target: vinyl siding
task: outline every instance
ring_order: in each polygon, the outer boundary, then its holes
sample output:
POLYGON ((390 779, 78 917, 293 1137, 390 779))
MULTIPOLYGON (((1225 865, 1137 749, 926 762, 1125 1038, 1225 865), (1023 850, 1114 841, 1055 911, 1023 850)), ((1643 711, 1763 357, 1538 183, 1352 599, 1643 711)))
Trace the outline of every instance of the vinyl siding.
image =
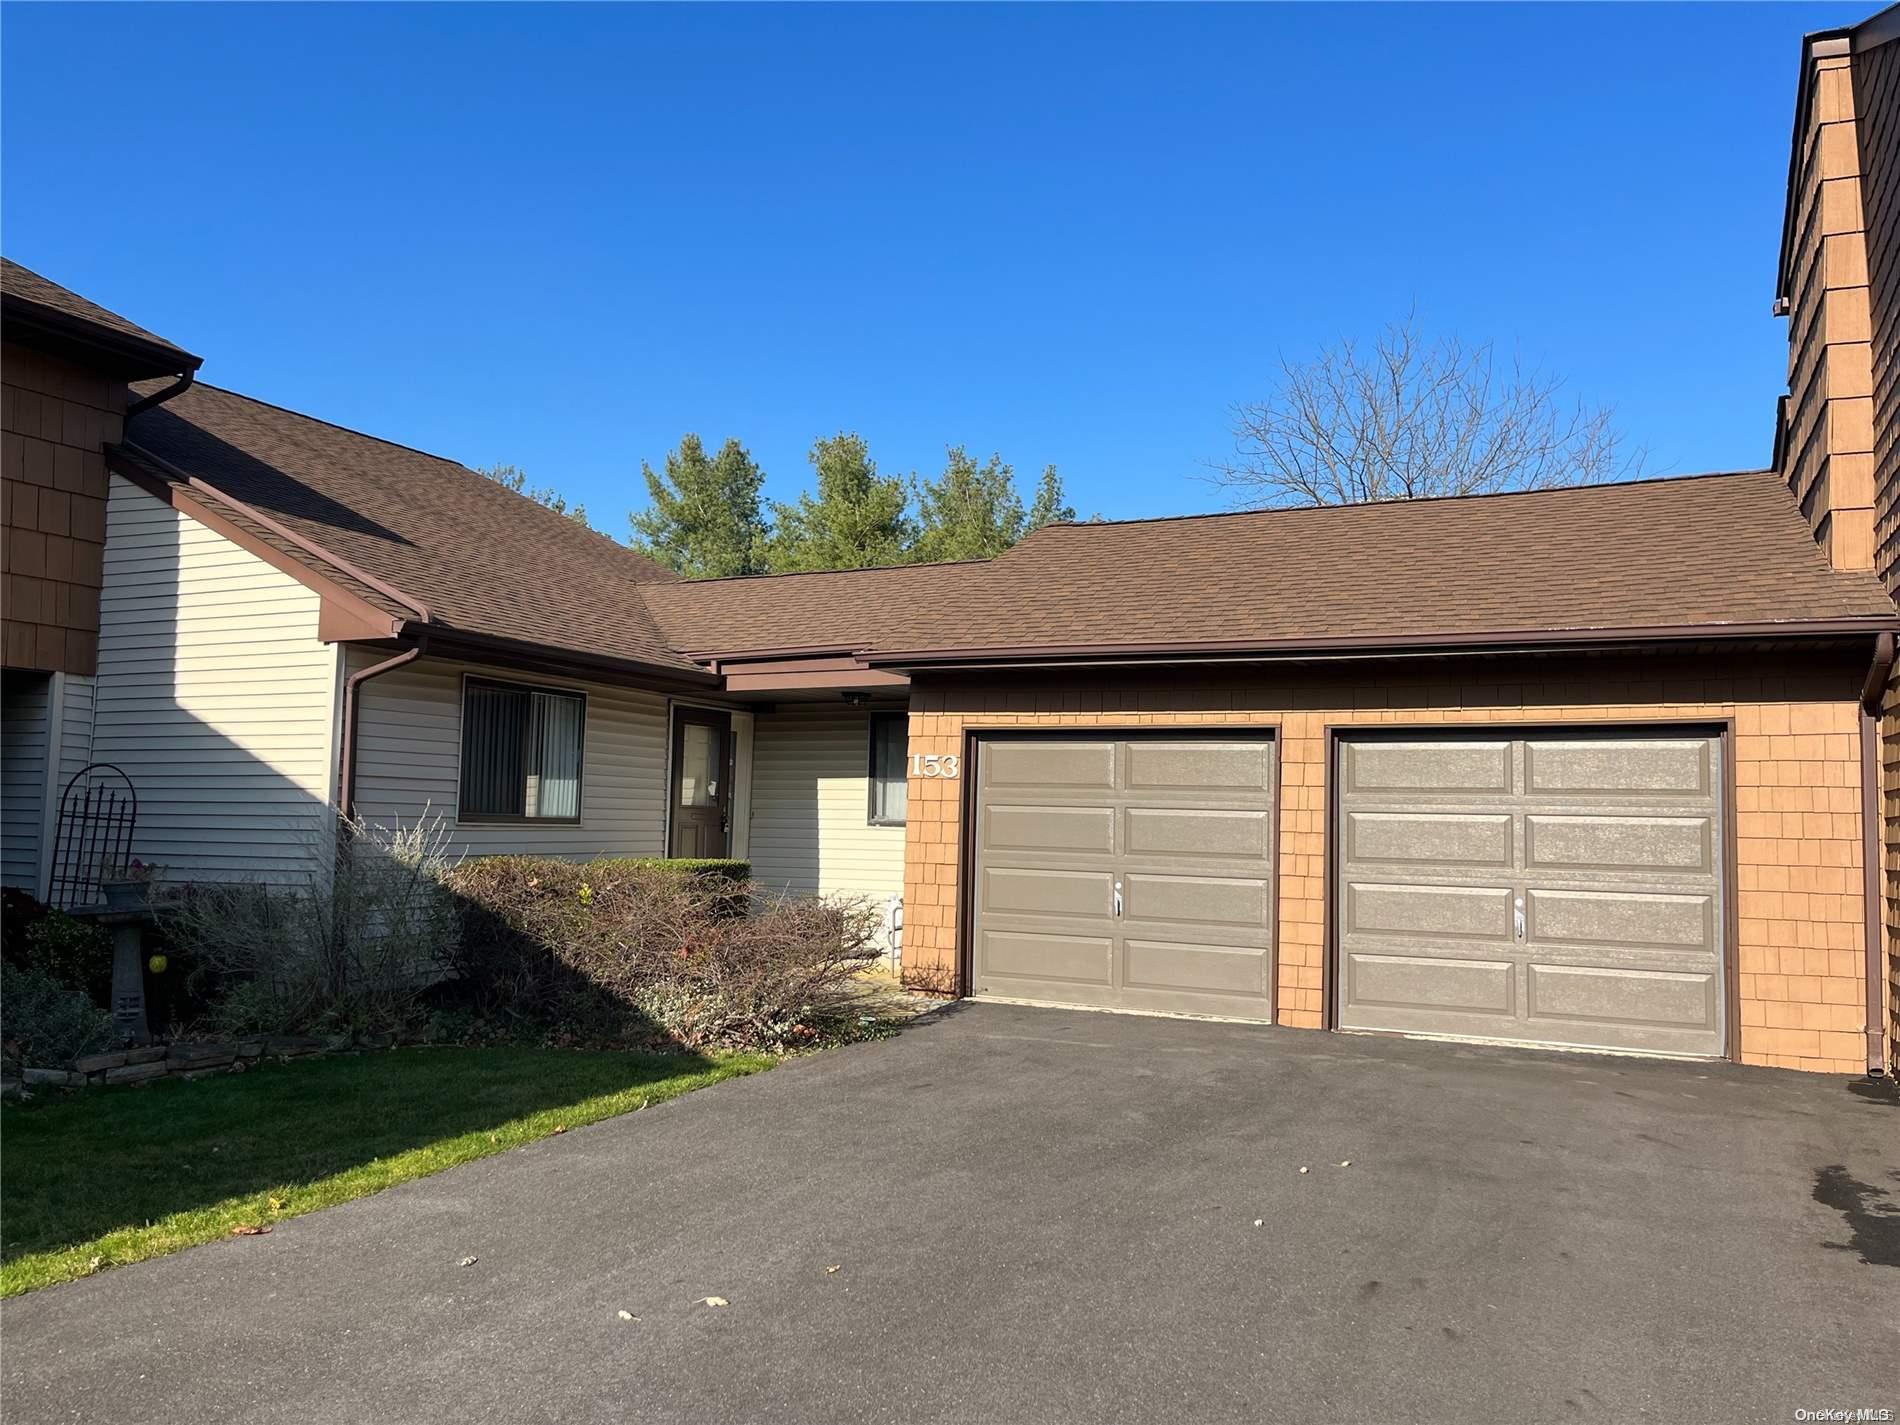
POLYGON ((37 893, 43 820, 51 678, 46 674, 7 672, 3 712, 0 716, 0 883, 37 893))
POLYGON ((165 867, 169 880, 300 880, 318 873, 328 864, 330 772, 337 650, 318 639, 318 595, 225 538, 115 476, 111 483, 91 756, 124 769, 140 798, 134 854, 165 867))
POLYGON ((757 718, 753 744, 749 849, 755 878, 768 888, 806 894, 859 896, 882 909, 903 892, 905 827, 869 825, 869 714, 845 709, 788 707, 757 718))
MULTIPOLYGON (((372 824, 412 823, 427 814, 450 819, 454 852, 469 855, 532 853, 578 858, 600 855, 661 855, 664 845, 667 703, 658 693, 507 671, 446 660, 424 658, 361 685, 359 696, 356 808, 372 824), (467 674, 543 687, 578 690, 586 695, 580 824, 457 823, 462 679, 467 674)), ((350 650, 348 667, 352 673, 387 656, 370 650, 350 650)))

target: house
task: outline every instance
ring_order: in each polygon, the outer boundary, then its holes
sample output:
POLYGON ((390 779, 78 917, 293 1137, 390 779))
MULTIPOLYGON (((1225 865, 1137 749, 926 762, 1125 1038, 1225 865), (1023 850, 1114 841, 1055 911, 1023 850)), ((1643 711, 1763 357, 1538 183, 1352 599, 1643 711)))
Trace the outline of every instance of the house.
POLYGON ((1900 473, 1895 464, 1896 65, 1894 12, 1804 41, 1780 282, 1792 369, 1773 469, 1525 494, 1045 528, 994 561, 692 582, 451 462, 196 381, 197 359, 14 264, 6 266, 8 880, 46 886, 53 799, 69 770, 90 760, 123 768, 140 797, 135 851, 182 879, 321 877, 335 808, 381 822, 442 814, 465 852, 744 856, 767 886, 862 896, 882 906, 907 981, 938 993, 1747 1062, 1852 1074, 1891 1063, 1896 893, 1881 864, 1900 865, 1900 697, 1894 689, 1900 473), (54 491, 88 502, 61 529, 54 491))

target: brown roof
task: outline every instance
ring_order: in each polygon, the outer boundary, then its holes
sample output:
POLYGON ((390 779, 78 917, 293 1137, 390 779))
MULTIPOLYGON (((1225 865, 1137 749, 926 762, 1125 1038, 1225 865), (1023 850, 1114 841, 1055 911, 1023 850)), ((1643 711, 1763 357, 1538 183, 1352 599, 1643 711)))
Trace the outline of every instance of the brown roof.
POLYGON ((827 650, 851 652, 876 646, 901 646, 919 610, 933 606, 954 606, 995 567, 988 561, 966 561, 841 571, 684 581, 643 586, 640 593, 660 629, 673 646, 685 652, 725 657, 785 650, 827 650))
POLYGON ((0 257, 0 295, 10 339, 30 331, 43 338, 62 338, 65 344, 81 343, 124 367, 123 375, 140 376, 196 370, 202 359, 8 258, 0 257))
POLYGON ((667 645, 637 595, 637 584, 677 577, 658 564, 451 461, 365 435, 201 383, 130 422, 126 440, 133 454, 144 450, 404 597, 396 602, 418 623, 417 605, 426 608, 430 628, 686 672, 696 666, 667 645))
POLYGON ((1871 573, 1833 571, 1779 479, 1768 471, 1500 495, 1044 528, 999 558, 948 601, 917 601, 874 648, 879 655, 966 650, 1404 641, 1523 633, 1588 635, 1687 626, 1752 625, 1895 617, 1895 607, 1871 573))

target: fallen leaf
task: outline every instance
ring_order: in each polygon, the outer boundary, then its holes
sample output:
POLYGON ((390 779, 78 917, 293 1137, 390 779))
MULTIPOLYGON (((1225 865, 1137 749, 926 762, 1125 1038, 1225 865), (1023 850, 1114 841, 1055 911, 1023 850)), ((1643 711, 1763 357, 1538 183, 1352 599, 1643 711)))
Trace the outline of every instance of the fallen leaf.
POLYGON ((568 1130, 566 1125, 560 1125, 553 1128, 552 1133, 555 1135, 565 1134, 568 1130))
POLYGON ((836 1264, 826 1267, 827 1274, 834 1274, 841 1270, 841 1264, 836 1264))
POLYGON ((286 1200, 271 1195, 268 1200, 269 1210, 273 1213, 279 1213, 286 1205, 286 1200))
POLYGON ((634 1316, 629 1311, 622 1309, 617 1312, 618 1318, 623 1321, 636 1321, 639 1319, 634 1316))
POLYGON ((1303 1165, 1298 1169, 1299 1173, 1303 1175, 1309 1173, 1309 1168, 1303 1165))
POLYGON ((1337 1165, 1342 1168, 1351 1166, 1352 1160, 1343 1160, 1337 1165))
POLYGON ((469 1255, 460 1260, 459 1265, 464 1268, 471 1266, 477 1263, 478 1257, 473 1255, 469 1255))
POLYGON ((703 1299, 703 1303, 709 1307, 722 1308, 729 1306, 728 1300, 719 1296, 709 1296, 703 1299))
POLYGON ((246 1224, 232 1228, 231 1236, 252 1236, 267 1235, 271 1233, 273 1229, 267 1225, 246 1224))
POLYGON ((1264 1219, 1255 1219, 1253 1225, 1256 1227, 1260 1227, 1264 1225, 1264 1219))

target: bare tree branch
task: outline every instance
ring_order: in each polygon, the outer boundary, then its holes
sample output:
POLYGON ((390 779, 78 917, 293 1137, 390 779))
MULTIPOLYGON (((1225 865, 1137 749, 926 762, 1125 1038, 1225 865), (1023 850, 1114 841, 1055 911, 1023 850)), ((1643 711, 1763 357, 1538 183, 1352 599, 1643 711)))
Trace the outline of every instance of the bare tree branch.
POLYGON ((1641 474, 1644 454, 1626 451, 1609 408, 1564 403, 1561 380, 1513 361, 1501 370, 1490 344, 1468 348, 1453 337, 1427 343, 1413 314, 1382 332, 1369 352, 1348 339, 1301 364, 1282 357, 1277 388, 1267 399, 1234 407, 1235 457, 1214 467, 1212 478, 1239 508, 1332 505, 1608 482, 1641 474))

